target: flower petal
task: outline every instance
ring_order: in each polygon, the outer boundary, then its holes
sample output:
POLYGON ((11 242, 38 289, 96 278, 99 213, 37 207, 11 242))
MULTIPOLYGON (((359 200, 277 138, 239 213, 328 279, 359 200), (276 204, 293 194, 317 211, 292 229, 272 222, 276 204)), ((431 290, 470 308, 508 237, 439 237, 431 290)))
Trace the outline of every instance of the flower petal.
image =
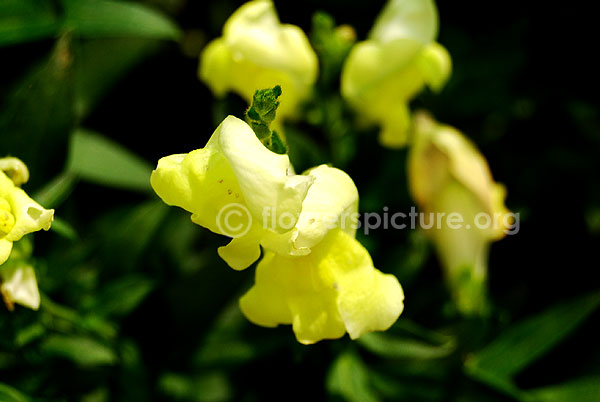
POLYGON ((250 233, 242 237, 234 238, 227 245, 218 248, 218 254, 230 267, 236 270, 242 270, 248 267, 260 257, 260 250, 259 237, 254 233, 250 233))
POLYGON ((387 42, 402 38, 408 38, 417 40, 424 44, 428 43, 436 38, 438 26, 438 18, 436 6, 433 0, 389 0, 377 18, 373 27, 369 35, 369 39, 374 39, 383 42, 387 42))
POLYGON ((218 134, 216 138, 223 154, 229 163, 244 195, 245 201, 252 216, 257 222, 262 222, 266 207, 270 209, 275 217, 276 226, 268 228, 280 233, 291 230, 295 224, 302 208, 302 203, 314 178, 310 176, 294 175, 288 156, 276 154, 263 146, 249 126, 241 120, 229 115, 221 124, 217 130, 218 134), (288 220, 280 219, 282 215, 290 216, 288 220))
POLYGON ((452 67, 452 62, 449 52, 441 45, 435 42, 426 46, 421 53, 418 62, 424 79, 427 84, 433 91, 438 92, 442 89, 451 75, 452 67))
POLYGON ((54 209, 49 210, 44 208, 28 196, 22 189, 16 187, 5 196, 6 201, 10 204, 15 220, 15 224, 12 229, 5 237, 6 240, 13 241, 19 240, 25 235, 42 229, 48 231, 54 218, 54 209))
POLYGON ((338 228, 330 231, 309 255, 301 257, 287 257, 268 252, 257 268, 255 285, 240 301, 241 309, 250 320, 260 325, 271 326, 292 323, 298 342, 309 344, 324 339, 340 338, 348 330, 353 339, 368 331, 386 329, 396 320, 402 310, 402 289, 394 277, 382 274, 374 268, 368 252, 350 235, 338 228))
POLYGON ((230 79, 234 61, 232 55, 223 38, 219 38, 210 42, 203 50, 201 56, 201 60, 199 68, 199 76, 201 80, 205 82, 217 97, 223 97, 230 88, 230 79))
POLYGON ((292 318, 288 303, 288 295, 285 287, 281 286, 289 281, 287 276, 293 272, 293 266, 292 270, 288 270, 284 260, 280 261, 274 253, 270 252, 266 252, 263 258, 259 263, 256 269, 255 285, 244 295, 240 298, 240 309, 249 320, 255 324, 267 327, 275 327, 279 324, 292 324, 292 318))
POLYGON ((311 249, 321 241, 329 231, 335 228, 340 228, 352 236, 355 234, 358 209, 358 192, 351 178, 343 171, 325 165, 321 165, 306 172, 304 174, 313 177, 314 181, 307 193, 302 205, 302 210, 294 229, 284 234, 267 233, 262 243, 264 247, 280 254, 299 255, 309 254, 311 249))
POLYGON ((1 280, 0 289, 3 298, 9 310, 15 302, 37 311, 40 305, 40 296, 34 269, 30 265, 16 264, 0 267, 0 278, 1 280))

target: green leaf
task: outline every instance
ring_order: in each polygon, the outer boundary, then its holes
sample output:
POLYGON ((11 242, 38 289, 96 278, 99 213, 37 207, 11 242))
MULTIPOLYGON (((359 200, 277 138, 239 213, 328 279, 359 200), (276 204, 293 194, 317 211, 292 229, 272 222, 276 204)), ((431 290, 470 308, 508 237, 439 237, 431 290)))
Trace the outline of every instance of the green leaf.
POLYGON ((59 23, 59 19, 53 8, 52 2, 41 0, 2 0, 0 3, 0 46, 4 46, 46 38, 52 36, 58 31, 59 23))
POLYGON ((445 357, 452 353, 455 349, 455 344, 453 340, 449 340, 445 343, 439 346, 412 339, 404 338, 384 333, 369 333, 362 336, 358 339, 358 343, 366 349, 373 353, 386 358, 401 359, 433 359, 445 357))
POLYGON ((232 400, 231 390, 232 388, 224 374, 216 371, 197 376, 189 377, 174 373, 165 373, 160 377, 158 386, 163 393, 177 400, 182 400, 200 402, 218 402, 232 400))
POLYGON ((53 179, 49 182, 32 197, 45 208, 54 208, 60 205, 70 194, 76 182, 76 177, 72 173, 64 172, 53 179))
POLYGON ((104 255, 113 259, 112 262, 117 264, 120 271, 131 269, 142 257, 149 244, 153 237, 161 227, 165 217, 169 211, 169 207, 162 202, 153 200, 136 206, 128 210, 126 215, 119 213, 106 216, 101 223, 103 236, 106 240, 103 246, 104 255))
POLYGON ((116 363, 118 359, 113 350, 106 346, 91 338, 82 336, 71 336, 55 335, 46 338, 41 345, 41 351, 48 355, 61 357, 72 361, 78 365, 88 367, 106 365, 112 365, 116 363))
POLYGON ((26 163, 31 173, 30 179, 27 185, 30 188, 41 188, 47 180, 43 173, 55 169, 57 160, 63 159, 68 138, 74 123, 74 117, 72 103, 72 83, 71 77, 73 62, 70 36, 64 34, 57 41, 48 58, 28 72, 3 101, 3 106, 0 110, 0 133, 2 133, 2 153, 17 156, 26 163))
POLYGON ((491 374, 495 377, 504 378, 510 378, 547 352, 571 333, 590 314, 600 305, 600 293, 595 293, 567 302, 563 302, 534 317, 525 320, 508 329, 492 342, 466 362, 466 366, 469 372, 474 373, 483 371, 491 374))
POLYGON ((125 316, 134 310, 146 297, 155 288, 155 282, 139 274, 131 274, 133 275, 124 276, 106 286, 94 299, 94 304, 90 310, 99 315, 114 315, 125 316))
POLYGON ((70 240, 78 240, 78 235, 76 231, 70 224, 63 220, 57 217, 54 217, 54 220, 50 229, 60 235, 70 240))
POLYGON ((169 19, 162 14, 141 4, 127 2, 105 1, 65 0, 66 13, 65 28, 74 30, 78 36, 89 38, 108 37, 121 37, 126 36, 158 39, 177 40, 181 34, 177 26, 169 19))
POLYGON ((100 135, 87 130, 79 129, 72 134, 67 165, 67 171, 77 175, 81 178, 99 184, 132 190, 151 192, 150 179, 152 168, 148 163, 122 147, 118 144, 100 135))
POLYGON ((343 353, 335 360, 330 369, 327 378, 326 386, 328 391, 332 394, 339 395, 349 402, 375 402, 379 400, 370 388, 369 381, 368 369, 356 354, 348 351, 343 353))
POLYGON ((567 401, 588 402, 596 402, 600 400, 600 376, 591 376, 576 379, 555 385, 550 386, 529 391, 534 397, 537 400, 545 402, 563 402, 567 401))
POLYGON ((23 394, 19 391, 12 387, 4 383, 0 383, 0 401, 5 402, 29 402, 31 399, 23 394))

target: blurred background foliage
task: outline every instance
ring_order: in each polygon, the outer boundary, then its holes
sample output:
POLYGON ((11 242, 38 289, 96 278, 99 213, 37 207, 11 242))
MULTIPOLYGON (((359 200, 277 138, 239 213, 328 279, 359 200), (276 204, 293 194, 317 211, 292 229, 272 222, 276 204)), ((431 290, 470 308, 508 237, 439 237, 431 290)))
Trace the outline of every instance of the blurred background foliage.
MULTIPOLYGON (((418 231, 376 230, 361 238, 380 270, 398 275, 406 294, 406 310, 390 331, 365 335, 355 343, 346 338, 306 347, 297 343, 290 328, 265 329, 250 324, 240 313, 236 300, 253 282, 253 268, 240 273, 231 270, 217 257, 216 248, 227 240, 190 223, 188 213, 163 205, 149 188, 149 174, 159 157, 202 147, 220 121, 229 113, 241 117, 246 106, 235 94, 217 102, 197 78, 198 55, 207 41, 219 35, 223 22, 242 2, 179 0, 113 1, 101 0, 0 0, 0 155, 19 156, 29 167, 32 179, 24 188, 47 208, 57 208, 52 232, 35 234, 34 258, 42 299, 40 311, 0 309, 0 401, 262 401, 266 400, 397 401, 600 401, 599 292, 596 249, 600 234, 600 127, 594 63, 588 60, 595 32, 595 15, 579 1, 558 7, 532 3, 440 2, 440 42, 450 51, 454 62, 454 74, 442 94, 423 93, 412 105, 430 110, 439 120, 458 127, 477 143, 489 162, 496 179, 508 187, 507 207, 521 214, 521 231, 491 246, 489 287, 493 308, 489 317, 465 319, 457 314, 443 284, 437 259, 418 231)), ((325 162, 348 171, 361 193, 361 211, 409 211, 412 202, 407 191, 405 169, 406 151, 385 150, 376 142, 376 130, 356 129, 352 114, 339 97, 339 67, 344 55, 327 52, 327 16, 311 19, 318 9, 355 28, 358 38, 363 39, 384 2, 311 1, 275 2, 282 21, 303 27, 320 54, 322 74, 302 122, 286 126, 292 161, 299 171, 325 162)))

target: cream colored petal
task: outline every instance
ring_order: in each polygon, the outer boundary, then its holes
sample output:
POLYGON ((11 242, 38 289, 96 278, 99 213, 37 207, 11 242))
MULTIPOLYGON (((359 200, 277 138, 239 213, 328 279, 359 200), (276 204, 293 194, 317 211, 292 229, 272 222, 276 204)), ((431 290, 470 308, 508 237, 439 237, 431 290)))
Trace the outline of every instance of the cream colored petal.
POLYGON ((370 39, 374 39, 383 42, 387 42, 402 38, 408 38, 417 40, 424 44, 431 42, 437 36, 438 20, 437 10, 433 0, 389 0, 377 18, 369 36, 370 39))
POLYGON ((301 210, 303 201, 314 178, 307 176, 293 175, 288 156, 276 154, 263 146, 249 126, 241 120, 229 115, 218 128, 219 134, 218 139, 221 150, 229 162, 244 195, 246 204, 253 218, 258 222, 262 222, 266 209, 276 217, 276 226, 271 229, 281 233, 291 230, 297 220, 301 210), (289 219, 279 219, 283 215, 289 216, 289 219))
POLYGON ((486 160, 473 143, 457 130, 448 126, 439 126, 436 135, 432 137, 433 144, 444 153, 448 157, 450 164, 450 174, 454 177, 477 196, 485 209, 490 212, 489 208, 491 204, 490 196, 491 192, 493 179, 488 164, 486 160))
POLYGON ((0 276, 1 282, 0 289, 4 300, 9 308, 15 303, 19 304, 37 311, 40 305, 40 296, 34 269, 28 265, 11 264, 10 266, 0 266, 0 276))
POLYGON ((267 233, 262 243, 265 248, 283 255, 305 255, 310 253, 311 248, 318 244, 331 229, 340 228, 352 236, 354 236, 356 230, 358 207, 358 192, 351 178, 343 171, 326 165, 322 165, 303 173, 315 178, 302 204, 302 211, 295 227, 289 232, 283 234, 267 233))
POLYGON ((5 236, 5 240, 14 241, 20 240, 25 235, 42 229, 48 231, 54 218, 54 209, 49 210, 44 208, 32 199, 21 189, 15 187, 5 198, 11 206, 11 212, 15 219, 15 224, 11 231, 5 236))
POLYGON ((452 63, 450 55, 444 47, 438 43, 433 42, 425 47, 419 57, 418 61, 420 69, 427 84, 433 91, 438 92, 443 88, 450 76, 452 71, 452 63))

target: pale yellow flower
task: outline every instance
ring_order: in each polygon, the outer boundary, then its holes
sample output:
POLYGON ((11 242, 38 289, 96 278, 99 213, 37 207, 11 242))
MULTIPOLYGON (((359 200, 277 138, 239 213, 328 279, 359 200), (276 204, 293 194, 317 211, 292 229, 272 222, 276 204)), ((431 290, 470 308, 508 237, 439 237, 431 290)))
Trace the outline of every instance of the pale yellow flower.
POLYGON ((437 224, 425 231, 434 243, 455 300, 460 310, 465 313, 482 312, 485 308, 485 289, 487 273, 488 255, 490 243, 504 237, 514 223, 513 216, 504 205, 505 188, 493 180, 487 161, 471 141, 454 128, 439 124, 425 114, 418 114, 414 120, 414 143, 409 151, 408 170, 409 185, 412 196, 423 213, 445 214, 439 216, 446 217, 453 213, 461 217, 462 225, 449 225, 441 217, 440 228, 437 224))
POLYGON ((357 210, 358 194, 354 183, 343 171, 323 165, 310 170, 302 175, 296 175, 287 155, 276 154, 263 146, 246 122, 229 115, 215 131, 204 148, 185 154, 173 155, 161 158, 151 176, 151 186, 166 204, 180 207, 192 213, 192 221, 216 233, 232 237, 232 241, 226 246, 219 248, 219 255, 234 269, 245 269, 259 258, 261 245, 281 254, 292 255, 305 255, 333 228, 343 226, 350 233, 354 233, 348 221, 357 210))
POLYGON ((379 15, 366 41, 360 42, 353 47, 344 65, 341 80, 342 95, 356 111, 364 123, 381 126, 380 139, 382 145, 395 148, 404 146, 407 142, 410 125, 409 101, 427 85, 434 91, 440 91, 451 74, 451 59, 445 48, 434 41, 437 34, 437 12, 433 0, 390 0, 379 15))
POLYGON ((318 59, 303 31, 297 26, 280 23, 273 4, 271 0, 253 0, 243 5, 230 16, 223 28, 223 36, 210 42, 201 54, 199 74, 202 81, 209 86, 215 95, 221 97, 230 91, 237 93, 250 103, 256 90, 280 85, 283 91, 280 99, 281 105, 277 112, 278 118, 293 117, 297 112, 299 104, 309 96, 318 73, 318 59))
POLYGON ((255 285, 240 299, 240 307, 249 320, 261 326, 274 327, 280 324, 291 324, 298 341, 304 344, 310 344, 325 339, 341 338, 347 331, 353 340, 368 332, 386 330, 395 322, 403 309, 403 291, 397 279, 392 275, 382 273, 374 267, 368 252, 354 237, 338 228, 330 231, 319 244, 313 247, 310 254, 302 257, 287 257, 268 251, 257 267, 255 285))

